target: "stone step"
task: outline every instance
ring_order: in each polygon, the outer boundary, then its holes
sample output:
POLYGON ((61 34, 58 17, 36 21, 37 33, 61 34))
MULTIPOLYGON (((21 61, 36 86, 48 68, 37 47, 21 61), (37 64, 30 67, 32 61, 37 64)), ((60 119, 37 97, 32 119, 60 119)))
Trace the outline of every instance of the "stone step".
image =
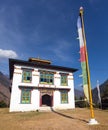
POLYGON ((47 106, 43 106, 39 108, 40 113, 42 111, 46 111, 47 112, 52 111, 51 107, 47 106))

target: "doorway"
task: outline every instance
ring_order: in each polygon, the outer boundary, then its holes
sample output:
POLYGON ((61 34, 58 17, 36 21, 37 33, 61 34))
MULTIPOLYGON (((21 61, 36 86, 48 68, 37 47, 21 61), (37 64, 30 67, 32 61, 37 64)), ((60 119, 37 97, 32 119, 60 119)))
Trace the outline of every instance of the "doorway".
POLYGON ((42 105, 48 106, 52 106, 52 101, 51 103, 52 100, 50 99, 52 99, 50 95, 46 94, 42 96, 42 105))

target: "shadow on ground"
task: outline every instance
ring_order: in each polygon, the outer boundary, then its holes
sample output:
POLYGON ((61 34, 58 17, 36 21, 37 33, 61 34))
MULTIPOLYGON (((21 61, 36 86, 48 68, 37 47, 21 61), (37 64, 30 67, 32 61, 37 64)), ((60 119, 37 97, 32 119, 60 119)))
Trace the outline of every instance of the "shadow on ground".
POLYGON ((61 116, 71 119, 77 120, 81 121, 85 123, 87 123, 89 122, 83 119, 77 118, 70 116, 67 115, 54 110, 51 106, 51 111, 61 116))

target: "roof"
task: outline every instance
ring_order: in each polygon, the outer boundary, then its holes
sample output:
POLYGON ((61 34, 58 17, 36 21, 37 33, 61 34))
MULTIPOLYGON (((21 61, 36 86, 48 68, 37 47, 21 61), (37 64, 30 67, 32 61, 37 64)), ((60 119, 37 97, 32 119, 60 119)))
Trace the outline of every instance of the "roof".
POLYGON ((44 64, 40 62, 34 62, 21 60, 15 59, 9 59, 9 66, 10 78, 11 80, 13 76, 14 66, 14 65, 18 65, 22 66, 33 67, 45 69, 55 70, 59 71, 68 72, 72 73, 77 71, 78 69, 66 67, 60 66, 49 64, 44 64))

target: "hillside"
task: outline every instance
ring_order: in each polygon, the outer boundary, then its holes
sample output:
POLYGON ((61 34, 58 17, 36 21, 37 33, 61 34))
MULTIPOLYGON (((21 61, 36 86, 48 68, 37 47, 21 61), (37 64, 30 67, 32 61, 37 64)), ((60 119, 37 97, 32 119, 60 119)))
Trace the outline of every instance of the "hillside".
POLYGON ((75 97, 76 99, 80 99, 80 98, 84 97, 84 95, 83 91, 81 91, 77 89, 75 89, 75 97))
POLYGON ((8 105, 9 105, 10 99, 10 92, 11 82, 8 78, 8 77, 4 75, 4 74, 0 72, 0 103, 2 101, 6 103, 8 105))

